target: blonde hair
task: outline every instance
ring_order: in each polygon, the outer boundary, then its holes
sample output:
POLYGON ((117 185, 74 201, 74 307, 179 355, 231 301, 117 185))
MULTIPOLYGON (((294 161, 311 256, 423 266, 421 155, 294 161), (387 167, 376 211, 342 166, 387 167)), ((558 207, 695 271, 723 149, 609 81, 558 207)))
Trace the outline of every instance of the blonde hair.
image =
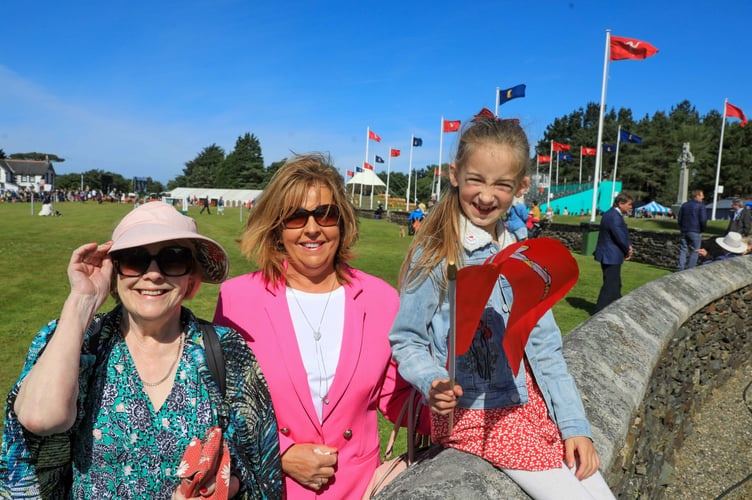
POLYGON ((276 285, 282 281, 285 275, 284 262, 286 255, 281 236, 283 228, 282 221, 303 205, 309 189, 313 186, 319 189, 326 188, 331 191, 333 202, 340 210, 340 239, 334 261, 335 271, 340 282, 349 282, 349 273, 346 262, 353 257, 352 249, 358 237, 358 221, 355 211, 346 194, 343 179, 332 164, 329 156, 319 153, 311 153, 292 157, 275 173, 257 201, 248 219, 241 240, 241 252, 249 259, 253 258, 261 270, 265 281, 276 285))
MULTIPOLYGON (((464 262, 459 240, 461 207, 459 199, 459 188, 450 184, 443 192, 441 199, 432 209, 417 232, 408 250, 406 258, 401 267, 399 281, 401 288, 419 284, 430 275, 434 280, 439 278, 430 272, 443 261, 452 261, 461 266, 464 262)), ((500 120, 496 118, 479 116, 464 125, 460 135, 454 162, 457 174, 465 168, 469 158, 480 147, 486 145, 505 145, 513 156, 518 169, 515 176, 515 193, 525 180, 529 158, 529 144, 525 132, 516 120, 500 120)), ((438 285, 443 290, 446 285, 444 278, 438 285)))

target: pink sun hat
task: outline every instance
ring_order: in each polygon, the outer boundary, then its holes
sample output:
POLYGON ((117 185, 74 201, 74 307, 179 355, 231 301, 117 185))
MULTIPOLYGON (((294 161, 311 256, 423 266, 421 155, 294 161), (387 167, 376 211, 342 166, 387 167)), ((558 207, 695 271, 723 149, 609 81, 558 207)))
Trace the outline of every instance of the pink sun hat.
POLYGON ((153 244, 167 241, 184 239, 191 240, 195 248, 195 258, 202 269, 202 281, 215 284, 222 283, 226 278, 229 272, 229 260, 226 252, 220 244, 209 238, 199 234, 195 220, 178 212, 172 205, 159 201, 155 201, 144 204, 133 210, 121 220, 113 232, 112 237, 114 243, 109 252, 110 253, 125 249, 153 244))

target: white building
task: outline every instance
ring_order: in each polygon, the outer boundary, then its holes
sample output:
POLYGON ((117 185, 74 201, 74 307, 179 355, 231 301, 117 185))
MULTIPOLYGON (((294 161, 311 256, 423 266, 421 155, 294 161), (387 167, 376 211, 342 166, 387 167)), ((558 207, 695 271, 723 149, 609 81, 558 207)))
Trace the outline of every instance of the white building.
POLYGON ((27 188, 32 188, 35 190, 44 190, 48 191, 54 188, 56 178, 56 174, 51 162, 47 161, 0 159, 0 189, 9 190, 17 190, 27 188))

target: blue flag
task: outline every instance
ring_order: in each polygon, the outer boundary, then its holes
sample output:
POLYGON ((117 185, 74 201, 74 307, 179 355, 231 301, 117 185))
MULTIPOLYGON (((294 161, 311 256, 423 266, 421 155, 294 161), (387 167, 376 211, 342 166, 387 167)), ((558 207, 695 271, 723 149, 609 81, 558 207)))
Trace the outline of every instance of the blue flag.
POLYGON ((416 147, 421 147, 423 143, 422 139, 415 137, 417 138, 413 138, 413 146, 416 147))
POLYGON ((616 145, 614 144, 603 144, 602 147, 603 152, 610 153, 614 153, 616 150, 616 145))
POLYGON ((505 90, 499 90, 499 103, 500 105, 512 99, 517 98, 525 97, 526 84, 521 84, 505 90))
POLYGON ((642 143, 642 139, 640 137, 630 133, 624 130, 620 130, 620 141, 623 142, 632 142, 637 144, 641 144, 642 143))
POLYGON ((363 168, 359 166, 356 166, 356 172, 363 172, 363 168))
POLYGON ((558 153, 558 157, 560 160, 567 161, 571 161, 572 157, 571 158, 571 154, 567 153, 560 152, 558 153))
POLYGON ((375 157, 375 163, 384 163, 384 162, 383 158, 377 155, 375 157))

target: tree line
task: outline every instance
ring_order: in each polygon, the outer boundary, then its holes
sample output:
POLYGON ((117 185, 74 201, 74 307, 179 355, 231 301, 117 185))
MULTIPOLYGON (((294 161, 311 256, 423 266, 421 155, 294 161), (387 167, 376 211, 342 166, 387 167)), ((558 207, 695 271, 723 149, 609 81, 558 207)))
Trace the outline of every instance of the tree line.
MULTIPOLYGON (((677 161, 684 142, 689 142, 695 161, 689 167, 689 189, 702 189, 710 199, 714 189, 722 115, 715 109, 702 116, 686 99, 667 112, 661 110, 636 120, 628 108, 611 109, 604 115, 603 144, 616 144, 618 127, 642 138, 642 144, 622 142, 619 149, 617 180, 638 199, 654 200, 668 206, 677 200, 680 167, 677 161)), ((202 149, 193 160, 186 162, 182 174, 167 182, 167 191, 176 187, 195 187, 241 189, 263 189, 271 177, 286 160, 275 161, 265 168, 260 140, 249 132, 237 138, 234 149, 228 154, 215 143, 202 149)), ((580 147, 596 148, 597 142, 599 105, 592 102, 564 116, 557 118, 545 129, 543 137, 535 146, 535 154, 530 163, 530 173, 547 173, 548 163, 537 165, 537 155, 549 156, 551 141, 570 145, 571 161, 559 161, 559 184, 574 184, 579 180, 580 147)), ((752 131, 735 121, 727 123, 724 136, 720 182, 724 187, 725 196, 746 196, 752 193, 752 131)), ((132 181, 116 173, 99 170, 83 172, 84 185, 107 192, 112 189, 124 192, 132 191, 132 181)), ((414 170, 411 182, 411 201, 414 197, 417 176, 417 200, 427 201, 433 193, 435 164, 414 170)), ((404 198, 408 183, 407 174, 394 171, 390 176, 390 196, 404 198)), ((57 188, 74 189, 81 186, 81 173, 57 175, 57 188)), ((614 153, 603 153, 602 180, 611 180, 615 161, 614 153)), ((10 158, 27 159, 48 159, 60 162, 65 160, 55 155, 40 153, 15 153, 10 158)), ((584 156, 582 182, 592 182, 595 156, 584 156)), ((165 190, 164 185, 147 177, 147 191, 159 193, 165 190)), ((386 183, 386 172, 378 172, 378 176, 386 183)), ((448 163, 441 166, 444 173, 448 172, 448 163)), ((443 177, 442 186, 448 184, 448 177, 443 177)), ((0 149, 0 159, 6 154, 0 149)))
MULTIPOLYGON (((712 200, 720 141, 722 115, 715 109, 702 116, 688 100, 684 100, 668 112, 658 111, 651 116, 647 114, 642 119, 635 119, 629 108, 612 109, 604 115, 603 144, 616 144, 618 127, 642 138, 642 144, 620 142, 616 179, 637 199, 654 200, 668 206, 677 200, 680 166, 678 162, 683 143, 688 142, 695 161, 689 165, 689 190, 700 189, 706 193, 706 201, 712 200)), ((592 102, 556 120, 545 129, 543 138, 538 142, 535 149, 537 154, 546 156, 550 155, 551 141, 570 145, 571 161, 559 161, 559 181, 571 184, 578 182, 579 174, 580 146, 595 148, 597 143, 599 104, 592 102)), ((724 196, 748 196, 752 191, 752 176, 749 171, 752 164, 752 130, 748 127, 741 127, 738 120, 729 121, 725 128, 719 184, 724 186, 724 196)), ((615 153, 603 153, 603 180, 611 180, 615 161, 615 153)), ((583 156, 583 182, 591 181, 594 170, 595 156, 583 156)), ((531 159, 531 170, 535 173, 537 158, 531 159)), ((537 166, 542 172, 548 168, 548 162, 537 166)))
POLYGON ((240 189, 262 189, 267 183, 273 174, 285 160, 272 163, 268 168, 264 168, 264 161, 260 141, 254 134, 246 133, 237 138, 233 151, 226 155, 224 149, 215 144, 206 147, 192 160, 185 163, 183 174, 168 182, 167 189, 173 189, 177 187, 194 187, 240 189))

